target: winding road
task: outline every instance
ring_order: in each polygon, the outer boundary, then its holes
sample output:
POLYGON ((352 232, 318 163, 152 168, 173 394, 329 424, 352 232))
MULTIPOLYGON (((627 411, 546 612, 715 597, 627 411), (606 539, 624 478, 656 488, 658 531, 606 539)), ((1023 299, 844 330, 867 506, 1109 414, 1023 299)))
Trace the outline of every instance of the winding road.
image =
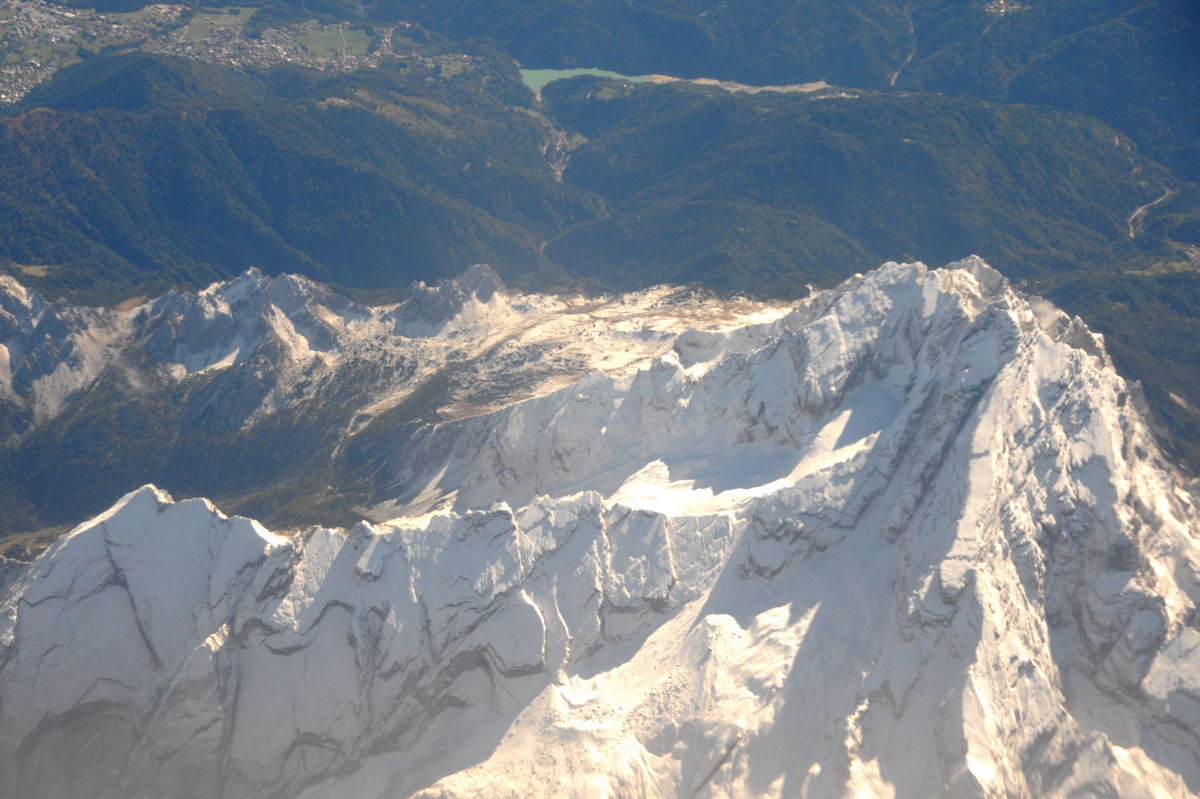
POLYGON ((1135 239, 1140 231, 1140 226, 1144 218, 1150 209, 1172 198, 1177 192, 1173 189, 1165 187, 1164 193, 1159 197, 1153 201, 1139 207, 1131 213, 1127 220, 1128 228, 1128 234, 1130 239, 1135 239))

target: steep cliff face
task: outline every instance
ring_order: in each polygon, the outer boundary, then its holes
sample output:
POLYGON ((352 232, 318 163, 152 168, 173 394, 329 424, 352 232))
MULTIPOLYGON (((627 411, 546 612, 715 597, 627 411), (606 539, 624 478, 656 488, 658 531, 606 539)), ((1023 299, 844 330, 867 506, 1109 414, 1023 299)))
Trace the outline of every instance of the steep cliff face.
MULTIPOLYGON (((283 537, 196 499, 179 502, 147 486, 63 538, 30 566, 0 572, 0 796, 18 797, 671 796, 1180 796, 1200 793, 1200 633, 1196 630, 1200 520, 1189 486, 1159 455, 1131 389, 1113 370, 1096 335, 1046 304, 1017 295, 998 274, 974 258, 942 271, 892 263, 795 306, 718 324, 680 312, 662 347, 526 399, 406 432, 381 468, 374 523, 283 537)), ((566 311, 554 317, 565 340, 596 320, 566 311)))

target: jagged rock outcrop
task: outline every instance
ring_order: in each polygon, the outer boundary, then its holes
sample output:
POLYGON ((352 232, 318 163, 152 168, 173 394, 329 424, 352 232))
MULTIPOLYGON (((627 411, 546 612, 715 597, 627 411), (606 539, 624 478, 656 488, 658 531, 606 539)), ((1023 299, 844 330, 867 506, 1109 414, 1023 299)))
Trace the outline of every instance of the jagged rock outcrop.
POLYGON ((1099 337, 1045 303, 1022 296, 977 258, 943 271, 895 263, 748 324, 675 329, 667 348, 631 372, 597 373, 526 401, 410 432, 388 466, 395 495, 376 497, 399 518, 283 538, 198 500, 176 501, 151 486, 133 492, 10 577, 0 610, 0 796, 292 797, 645 796, 1185 796, 1200 793, 1199 515, 1190 486, 1159 454, 1132 389, 1113 370, 1099 337))

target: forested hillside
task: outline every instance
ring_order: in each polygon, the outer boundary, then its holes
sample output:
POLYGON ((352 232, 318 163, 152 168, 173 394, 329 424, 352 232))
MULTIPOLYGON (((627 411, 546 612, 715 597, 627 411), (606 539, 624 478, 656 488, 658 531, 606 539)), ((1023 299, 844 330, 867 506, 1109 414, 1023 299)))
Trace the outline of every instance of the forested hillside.
POLYGON ((97 58, 64 71, 30 96, 9 118, 0 117, 0 256, 49 291, 86 290, 100 296, 177 284, 197 285, 256 265, 272 273, 294 272, 359 287, 398 287, 416 279, 451 275, 473 262, 488 261, 516 283, 547 268, 539 242, 576 220, 596 216, 595 200, 557 184, 542 154, 546 124, 511 102, 528 98, 513 70, 499 71, 481 58, 475 67, 450 80, 413 70, 371 70, 341 76, 287 67, 259 75, 167 57, 136 54, 97 58))

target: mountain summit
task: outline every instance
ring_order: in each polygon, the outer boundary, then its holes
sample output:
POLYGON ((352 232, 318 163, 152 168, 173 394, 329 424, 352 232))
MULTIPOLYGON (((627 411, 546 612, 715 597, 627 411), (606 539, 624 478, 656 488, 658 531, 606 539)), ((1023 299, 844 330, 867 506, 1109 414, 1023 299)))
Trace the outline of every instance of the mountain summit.
MULTIPOLYGON (((62 538, 31 565, 0 568, 0 796, 8 797, 681 796, 1182 796, 1200 793, 1200 670, 1196 657, 1200 514, 1188 484, 1158 452, 1133 389, 1113 369, 1099 336, 1045 302, 1021 295, 980 259, 940 269, 893 263, 791 307, 699 316, 700 298, 680 305, 627 363, 536 383, 537 389, 375 439, 373 523, 280 536, 198 499, 179 501, 148 485, 62 538)), ((534 311, 479 273, 460 287, 475 319, 534 311)), ((560 347, 585 341, 596 319, 579 308, 542 305, 523 320, 555 318, 560 347)), ((469 329, 461 313, 430 336, 458 336, 469 329)))

